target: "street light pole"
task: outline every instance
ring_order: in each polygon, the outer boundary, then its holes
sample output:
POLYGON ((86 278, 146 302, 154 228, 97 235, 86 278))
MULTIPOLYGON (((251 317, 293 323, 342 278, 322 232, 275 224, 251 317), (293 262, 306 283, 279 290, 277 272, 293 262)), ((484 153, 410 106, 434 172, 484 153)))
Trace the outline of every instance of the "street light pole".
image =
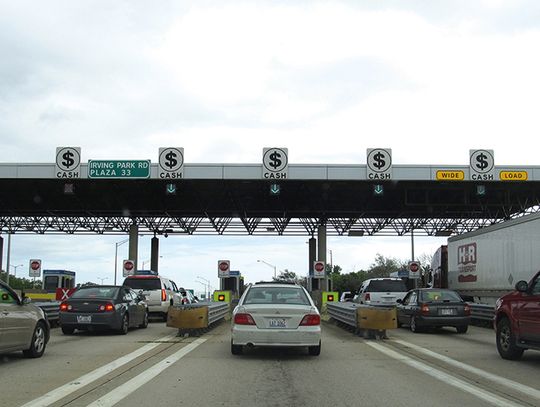
POLYGON ((101 280, 101 285, 103 285, 104 280, 108 279, 108 277, 104 277, 104 278, 97 277, 97 279, 101 280))
POLYGON ((17 268, 23 266, 23 264, 18 264, 20 265, 9 265, 14 268, 14 277, 16 277, 16 272, 17 268))
MULTIPOLYGON (((208 285, 208 290, 206 292, 208 301, 210 298, 210 281, 205 278, 198 276, 196 277, 199 278, 205 281, 208 285)), ((205 291, 206 289, 206 284, 205 286, 205 291)))
POLYGON ((278 278, 277 277, 276 270, 276 266, 266 262, 267 261, 261 260, 257 260, 257 262, 260 262, 266 264, 268 266, 273 268, 274 270, 274 279, 278 278))
POLYGON ((117 283, 117 263, 118 251, 118 247, 125 243, 129 241, 129 238, 115 243, 115 264, 114 281, 114 285, 118 284, 117 283))

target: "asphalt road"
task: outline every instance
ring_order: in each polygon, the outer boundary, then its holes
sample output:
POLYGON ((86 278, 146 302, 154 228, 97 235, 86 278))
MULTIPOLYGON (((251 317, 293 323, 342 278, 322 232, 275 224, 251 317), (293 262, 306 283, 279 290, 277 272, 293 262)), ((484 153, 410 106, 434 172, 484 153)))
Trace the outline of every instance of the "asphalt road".
POLYGON ((147 329, 132 330, 125 336, 110 334, 78 334, 65 337, 58 328, 54 330, 45 354, 41 359, 26 359, 19 353, 0 356, 0 406, 7 406, 190 406, 467 406, 540 406, 540 352, 527 351, 521 361, 505 361, 500 358, 495 347, 493 330, 471 326, 467 334, 459 335, 451 328, 431 333, 414 334, 405 329, 391 330, 387 340, 366 340, 328 322, 323 323, 323 348, 319 357, 308 356, 307 350, 253 349, 240 356, 231 356, 229 324, 225 322, 200 337, 176 337, 176 330, 154 321, 147 329))

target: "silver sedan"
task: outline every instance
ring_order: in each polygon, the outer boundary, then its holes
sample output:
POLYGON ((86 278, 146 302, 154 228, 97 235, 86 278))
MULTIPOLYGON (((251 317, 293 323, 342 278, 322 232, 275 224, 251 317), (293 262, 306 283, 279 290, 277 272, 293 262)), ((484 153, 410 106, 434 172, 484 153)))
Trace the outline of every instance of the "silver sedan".
POLYGON ((233 310, 232 327, 231 352, 236 355, 242 353, 244 346, 252 347, 257 346, 288 347, 307 347, 310 355, 319 355, 321 348, 321 337, 320 314, 308 293, 303 287, 295 284, 271 283, 263 283, 249 286, 240 300, 238 306, 233 310))
POLYGON ((30 303, 30 299, 26 297, 20 298, 15 291, 11 289, 8 285, 0 280, 0 353, 5 353, 17 351, 23 351, 25 356, 34 358, 41 357, 43 354, 50 335, 50 326, 42 310, 38 307, 30 303))

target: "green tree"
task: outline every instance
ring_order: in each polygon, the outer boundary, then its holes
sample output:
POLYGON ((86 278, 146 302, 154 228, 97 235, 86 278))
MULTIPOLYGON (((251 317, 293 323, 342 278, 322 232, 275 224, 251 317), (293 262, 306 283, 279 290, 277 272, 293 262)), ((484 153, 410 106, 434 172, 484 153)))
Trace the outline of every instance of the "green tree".
POLYGON ((277 277, 273 277, 274 282, 275 281, 286 281, 293 282, 297 284, 305 286, 305 278, 299 276, 294 272, 286 269, 278 273, 277 277))
POLYGON ((385 257, 381 254, 377 254, 374 262, 367 271, 371 278, 389 277, 391 273, 396 272, 408 264, 395 258, 385 257))
MULTIPOLYGON (((16 277, 10 274, 9 281, 9 286, 14 289, 17 290, 25 289, 29 289, 33 288, 34 281, 26 278, 22 278, 16 277)), ((7 277, 5 271, 0 271, 0 278, 5 282, 7 277)), ((35 285, 37 288, 41 288, 42 285, 41 280, 36 280, 35 285)))

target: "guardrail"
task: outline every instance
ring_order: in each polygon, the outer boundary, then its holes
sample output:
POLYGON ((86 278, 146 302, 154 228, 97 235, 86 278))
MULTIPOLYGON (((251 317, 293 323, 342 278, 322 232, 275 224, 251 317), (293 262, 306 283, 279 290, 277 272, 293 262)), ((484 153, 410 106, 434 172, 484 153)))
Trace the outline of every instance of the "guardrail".
POLYGON ((329 315, 333 318, 350 326, 356 328, 358 327, 357 318, 357 313, 355 304, 350 302, 342 303, 336 303, 328 302, 327 305, 327 311, 329 315))
POLYGON ((60 302, 54 301, 56 302, 31 302, 35 305, 41 308, 44 312, 51 325, 58 323, 59 319, 59 310, 60 302))

